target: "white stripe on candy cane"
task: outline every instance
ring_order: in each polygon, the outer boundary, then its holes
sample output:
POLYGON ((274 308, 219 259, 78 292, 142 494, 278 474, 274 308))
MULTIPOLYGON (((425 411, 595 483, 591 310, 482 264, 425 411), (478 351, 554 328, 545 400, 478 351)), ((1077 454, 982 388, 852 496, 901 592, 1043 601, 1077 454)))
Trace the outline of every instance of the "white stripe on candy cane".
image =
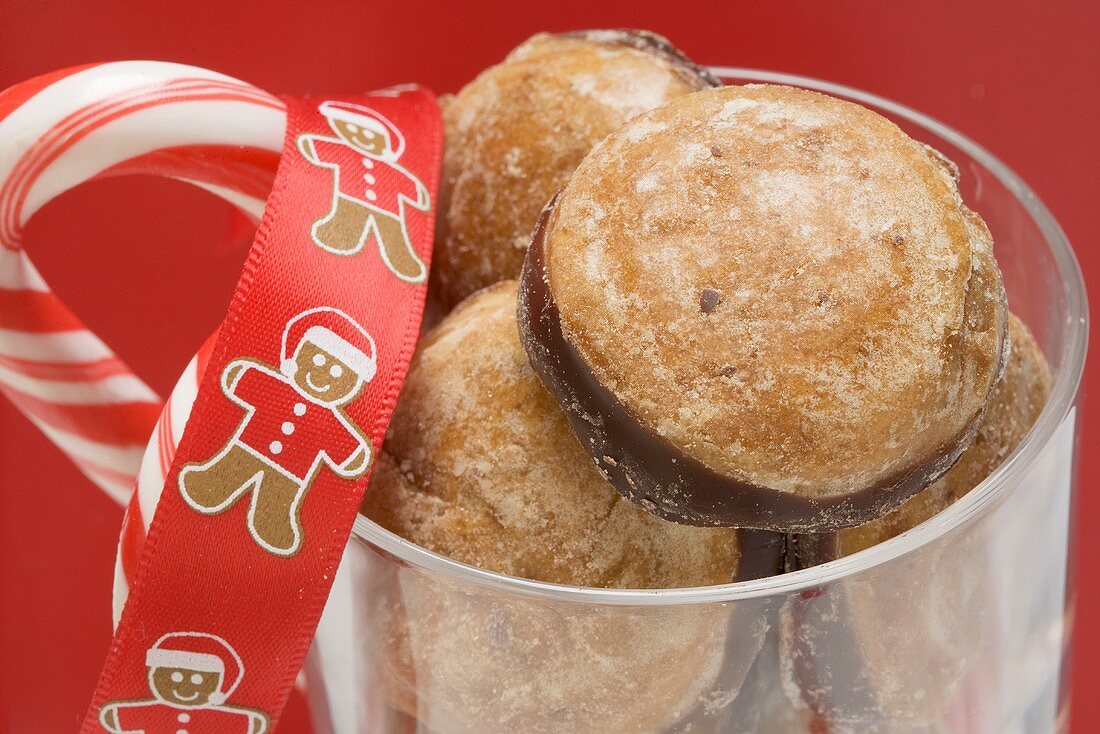
POLYGON ((200 379, 196 357, 191 359, 173 390, 167 405, 173 450, 183 432, 192 410, 194 402, 197 397, 200 379))
POLYGON ((124 533, 137 534, 141 542, 128 543, 121 539, 116 556, 113 599, 114 621, 116 626, 130 586, 125 571, 128 563, 130 568, 137 568, 141 548, 163 490, 179 438, 182 434, 196 398, 200 379, 198 372, 198 357, 194 357, 189 362, 166 403, 143 452, 137 476, 135 494, 137 502, 127 505, 128 522, 124 524, 124 533), (124 562, 123 553, 139 554, 127 557, 124 562))
POLYGON ((114 353, 92 333, 86 330, 65 332, 41 333, 29 333, 0 328, 0 354, 8 357, 46 362, 67 362, 76 363, 97 361, 114 358, 114 353))
POLYGON ((58 404, 82 405, 145 402, 154 403, 159 402, 159 397, 142 381, 132 374, 114 375, 100 379, 81 381, 36 379, 0 365, 0 381, 5 387, 39 399, 58 404))
POLYGON ((129 369, 119 358, 106 358, 102 360, 83 362, 53 362, 38 360, 25 360, 8 357, 0 353, 0 365, 28 377, 49 380, 90 381, 113 375, 129 373, 129 369))
POLYGON ((144 453, 136 485, 142 524, 147 531, 163 489, 179 440, 183 433, 197 397, 200 378, 198 374, 198 359, 192 358, 170 394, 144 453))
POLYGON ((12 290, 29 290, 39 292, 49 292, 49 287, 22 250, 11 250, 0 246, 0 288, 12 290))
POLYGON ((77 463, 77 466, 85 476, 89 479, 111 499, 117 503, 123 505, 127 502, 133 490, 133 484, 113 474, 103 474, 96 467, 77 463))
POLYGON ((166 479, 166 474, 162 469, 160 456, 163 437, 162 427, 163 422, 159 421, 144 452, 137 475, 136 486, 141 525, 147 532, 166 479))
POLYGON ((135 475, 141 463, 145 448, 139 445, 128 447, 102 443, 81 437, 77 435, 48 425, 32 417, 32 422, 52 441, 77 460, 125 474, 135 475))
POLYGON ((123 568, 122 563, 121 554, 116 554, 116 558, 113 577, 112 600, 112 628, 116 627, 120 619, 125 602, 128 596, 129 586, 123 568))
POLYGON ((108 496, 120 504, 124 504, 134 489, 134 483, 127 478, 140 464, 140 448, 123 449, 105 444, 96 444, 64 431, 49 426, 31 417, 31 421, 56 445, 62 448, 70 457, 79 470, 108 496))

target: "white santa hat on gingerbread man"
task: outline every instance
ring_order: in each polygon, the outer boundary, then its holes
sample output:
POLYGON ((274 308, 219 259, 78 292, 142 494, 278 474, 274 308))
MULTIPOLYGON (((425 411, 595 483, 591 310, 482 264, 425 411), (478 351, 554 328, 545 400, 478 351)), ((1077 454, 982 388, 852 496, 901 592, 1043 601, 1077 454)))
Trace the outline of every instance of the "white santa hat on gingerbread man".
POLYGON ((384 137, 387 141, 387 151, 383 157, 391 159, 398 159, 404 151, 405 143, 404 137, 400 131, 389 119, 372 109, 358 105, 336 101, 327 101, 318 106, 319 112, 330 120, 337 120, 357 126, 362 129, 369 130, 384 137))
POLYGON ((243 664, 238 654, 224 639, 212 634, 197 632, 175 632, 166 634, 159 638, 147 652, 146 665, 152 669, 161 668, 175 668, 197 672, 220 673, 220 689, 209 696, 208 702, 213 705, 220 705, 230 696, 240 683, 244 673, 243 664))
POLYGON ((292 376, 297 368, 295 356, 304 343, 311 343, 334 357, 358 374, 362 380, 368 382, 374 378, 377 369, 375 342, 366 330, 345 313, 332 307, 321 307, 302 312, 288 323, 283 335, 281 351, 281 371, 288 376, 292 376))

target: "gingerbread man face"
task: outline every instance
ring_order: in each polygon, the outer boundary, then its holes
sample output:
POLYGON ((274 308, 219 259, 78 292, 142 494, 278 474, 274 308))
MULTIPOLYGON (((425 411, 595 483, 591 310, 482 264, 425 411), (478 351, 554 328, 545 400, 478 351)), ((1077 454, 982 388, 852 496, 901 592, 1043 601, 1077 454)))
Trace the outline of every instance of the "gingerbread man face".
POLYGON ((347 120, 335 119, 330 119, 330 126, 344 142, 370 155, 383 156, 390 150, 389 142, 384 135, 374 130, 363 127, 347 120))
POLYGON ((155 667, 150 669, 150 685, 155 696, 163 702, 173 706, 197 708, 208 705, 211 695, 219 690, 222 676, 220 672, 210 672, 196 671, 183 668, 155 667))
POLYGON ((310 342, 303 342, 295 357, 296 370, 294 376, 295 384, 306 394, 328 404, 340 404, 353 398, 359 391, 364 383, 362 377, 352 368, 318 346, 310 342))

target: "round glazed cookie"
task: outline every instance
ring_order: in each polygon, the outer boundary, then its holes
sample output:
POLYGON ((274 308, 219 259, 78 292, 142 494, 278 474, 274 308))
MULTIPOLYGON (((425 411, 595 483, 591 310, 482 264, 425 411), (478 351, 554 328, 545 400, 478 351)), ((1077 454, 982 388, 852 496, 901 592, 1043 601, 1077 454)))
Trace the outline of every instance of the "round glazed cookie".
POLYGON ((597 145, 541 217, 522 274, 519 318, 524 345, 538 374, 566 409, 572 428, 618 490, 653 513, 685 523, 806 531, 854 526, 882 516, 947 470, 971 438, 1004 360, 1007 324, 1002 282, 983 220, 963 206, 951 170, 885 118, 855 104, 790 87, 753 85, 700 91, 638 117, 597 145))
POLYGON ((442 99, 446 139, 437 248, 433 265, 433 296, 449 307, 485 285, 517 277, 539 211, 596 143, 634 116, 674 98, 718 82, 658 35, 642 31, 595 30, 558 34, 539 33, 513 50, 503 62, 486 70, 454 96, 442 99))
MULTIPOLYGON (((968 665, 983 650, 986 622, 982 606, 986 599, 989 541, 977 530, 920 551, 901 561, 905 568, 888 572, 905 583, 864 582, 842 585, 813 600, 801 600, 790 608, 784 637, 794 685, 789 687, 815 712, 835 726, 862 732, 882 725, 925 724, 939 720, 949 708, 968 665)), ((969 492, 999 466, 1027 435, 1046 403, 1052 384, 1050 367, 1026 325, 1013 315, 1010 319, 1010 356, 973 441, 949 473, 889 514, 867 525, 818 536, 794 536, 788 558, 794 570, 860 551, 917 526, 969 492)))
MULTIPOLYGON (((428 549, 481 568, 540 581, 593 587, 648 588, 709 585, 780 570, 780 544, 741 553, 760 533, 682 526, 654 517, 621 498, 603 478, 568 429, 563 414, 536 378, 522 349, 515 320, 516 282, 509 280, 469 298, 424 339, 415 358, 362 508, 365 515, 388 529, 428 549)), ((410 568, 399 573, 392 594, 381 593, 371 619, 389 619, 391 650, 381 653, 394 702, 430 728, 458 732, 661 731, 690 712, 732 665, 739 665, 742 679, 762 641, 756 620, 745 620, 743 639, 729 640, 730 612, 720 608, 610 608, 598 615, 585 605, 517 600, 514 594, 476 593, 441 576, 410 568)))

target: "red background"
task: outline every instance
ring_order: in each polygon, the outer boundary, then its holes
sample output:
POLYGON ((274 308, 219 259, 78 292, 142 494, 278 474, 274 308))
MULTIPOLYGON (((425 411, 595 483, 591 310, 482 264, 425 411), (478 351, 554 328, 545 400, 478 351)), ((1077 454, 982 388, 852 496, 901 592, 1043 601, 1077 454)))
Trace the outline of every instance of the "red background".
MULTIPOLYGON (((533 32, 588 27, 642 26, 665 34, 699 62, 767 68, 821 77, 866 89, 925 111, 983 143, 1029 181, 1063 224, 1082 261, 1094 298, 1100 298, 1096 173, 1100 168, 1100 109, 1096 80, 1100 62, 1100 4, 1088 2, 859 2, 665 3, 649 9, 638 2, 469 3, 409 2, 214 3, 40 2, 0 1, 0 88, 53 69, 85 62, 137 58, 173 60, 216 69, 277 92, 371 89, 401 81, 418 80, 441 92, 455 90, 533 32)), ((0 662, 0 732, 74 731, 90 695, 109 641, 110 580, 121 510, 91 486, 16 410, 0 400, 0 662)), ((225 309, 251 232, 221 203, 180 183, 145 179, 98 182, 54 201, 30 226, 28 249, 48 280, 88 323, 163 394, 225 309)), ((1100 556, 1100 535, 1088 531, 1100 518, 1100 499, 1091 492, 1100 478, 1100 459, 1095 452, 1100 413, 1089 408, 1084 417, 1080 474, 1079 614, 1075 646, 1073 730, 1100 731, 1100 710, 1090 702, 1100 676, 1100 587, 1095 584, 1100 556)), ((280 728, 284 732, 308 732, 304 703, 294 699, 280 728)), ((1100 380, 1093 358, 1085 389, 1100 380)))

